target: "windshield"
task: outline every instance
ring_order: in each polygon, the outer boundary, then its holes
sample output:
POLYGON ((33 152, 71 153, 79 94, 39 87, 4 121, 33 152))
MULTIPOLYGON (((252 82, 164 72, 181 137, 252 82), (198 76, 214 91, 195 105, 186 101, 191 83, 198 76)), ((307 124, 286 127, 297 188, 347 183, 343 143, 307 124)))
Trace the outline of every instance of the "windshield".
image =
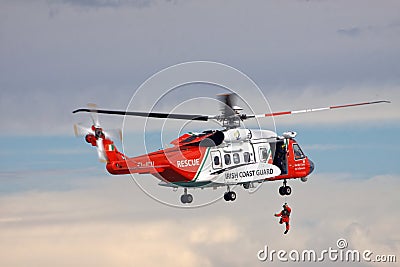
POLYGON ((305 156, 300 147, 298 144, 293 144, 293 148, 295 160, 297 160, 305 158, 305 156))

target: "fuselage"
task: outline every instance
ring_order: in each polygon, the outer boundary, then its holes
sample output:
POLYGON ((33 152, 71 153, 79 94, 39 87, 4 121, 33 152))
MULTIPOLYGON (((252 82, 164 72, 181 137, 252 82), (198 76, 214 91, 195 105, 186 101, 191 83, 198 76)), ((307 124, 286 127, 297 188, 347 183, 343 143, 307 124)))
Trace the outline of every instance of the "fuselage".
POLYGON ((170 143, 174 146, 148 154, 130 158, 126 157, 119 152, 105 140, 105 150, 108 158, 107 169, 111 174, 127 174, 131 173, 146 174, 151 174, 164 182, 186 187, 209 186, 243 184, 268 180, 294 179, 308 176, 314 170, 314 165, 302 151, 297 142, 292 138, 279 138, 276 133, 268 130, 234 129, 222 131, 207 131, 196 134, 185 134, 170 143))

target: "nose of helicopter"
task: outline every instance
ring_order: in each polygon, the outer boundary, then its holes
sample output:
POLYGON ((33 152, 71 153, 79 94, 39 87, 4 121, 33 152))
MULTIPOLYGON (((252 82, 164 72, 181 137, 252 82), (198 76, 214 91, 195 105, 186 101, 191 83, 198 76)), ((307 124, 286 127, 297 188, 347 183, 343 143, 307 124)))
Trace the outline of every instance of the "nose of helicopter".
POLYGON ((315 166, 313 162, 314 161, 312 161, 309 159, 308 159, 310 167, 309 172, 310 175, 314 170, 315 166))

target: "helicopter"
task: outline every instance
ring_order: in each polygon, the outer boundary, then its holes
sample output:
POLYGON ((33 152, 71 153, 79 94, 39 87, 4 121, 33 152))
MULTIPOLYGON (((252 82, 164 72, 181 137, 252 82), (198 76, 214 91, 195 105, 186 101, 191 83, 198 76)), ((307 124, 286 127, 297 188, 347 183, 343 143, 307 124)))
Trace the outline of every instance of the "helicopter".
MULTIPOLYGON (((193 203, 193 195, 188 193, 188 189, 227 187, 223 197, 225 201, 234 201, 238 195, 231 188, 239 185, 245 189, 254 188, 256 184, 268 181, 282 181, 282 186, 278 188, 280 196, 289 196, 293 191, 287 183, 288 180, 297 179, 306 182, 310 174, 314 171, 315 165, 303 151, 295 138, 297 133, 293 131, 285 132, 280 135, 271 130, 257 129, 250 129, 242 127, 242 122, 249 119, 254 119, 329 110, 390 102, 385 100, 375 101, 308 109, 260 114, 248 114, 242 113, 243 109, 235 105, 234 94, 221 94, 219 99, 223 104, 221 114, 215 115, 182 114, 170 113, 126 111, 99 109, 94 105, 74 110, 73 113, 86 112, 90 113, 93 123, 91 127, 85 127, 80 124, 74 124, 75 135, 85 137, 86 142, 97 148, 99 160, 105 162, 107 171, 113 175, 136 174, 150 174, 160 180, 159 185, 174 188, 184 188, 180 200, 183 204, 193 203), (198 133, 186 133, 171 142, 172 147, 133 157, 126 156, 117 149, 113 141, 116 134, 103 130, 99 122, 97 114, 103 114, 125 116, 135 116, 153 118, 204 121, 214 120, 220 123, 223 129, 215 130, 208 130, 198 133)), ((121 131, 118 136, 122 138, 121 131)))

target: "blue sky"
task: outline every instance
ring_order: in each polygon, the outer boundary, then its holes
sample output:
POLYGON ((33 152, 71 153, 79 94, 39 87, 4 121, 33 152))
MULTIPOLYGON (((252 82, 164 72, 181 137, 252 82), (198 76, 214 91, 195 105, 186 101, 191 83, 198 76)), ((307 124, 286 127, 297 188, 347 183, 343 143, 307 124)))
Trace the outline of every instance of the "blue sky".
MULTIPOLYGON (((396 205, 399 201, 400 175, 397 136, 400 129, 400 4, 396 1, 253 1, 249 4, 238 1, 65 0, 47 1, 7 0, 0 3, 0 202, 0 266, 90 266, 183 266, 250 266, 265 265, 257 261, 256 252, 266 244, 275 249, 323 249, 334 245, 338 238, 346 237, 351 247, 400 256, 399 231, 400 213, 396 205), (154 73, 172 65, 193 60, 209 60, 230 65, 245 73, 258 85, 274 112, 382 99, 393 101, 386 104, 278 118, 276 124, 278 134, 291 129, 298 132, 297 139, 304 151, 317 165, 307 184, 292 180, 293 195, 287 200, 293 208, 293 228, 288 236, 282 237, 283 229, 272 215, 279 210, 284 199, 277 194, 280 183, 266 183, 254 194, 237 187, 238 199, 233 203, 219 202, 199 209, 178 209, 162 205, 145 195, 129 176, 112 176, 106 173, 103 164, 98 162, 95 150, 83 140, 73 136, 73 123, 91 123, 87 115, 72 115, 71 111, 93 101, 103 108, 125 109, 137 88, 154 73)), ((219 107, 212 101, 189 102, 181 106, 182 101, 199 96, 213 97, 221 88, 196 86, 180 88, 155 106, 163 112, 179 106, 179 112, 215 114, 219 107)), ((143 152, 142 119, 129 119, 127 139, 130 155, 143 152)), ((164 200, 178 204, 181 192, 159 187, 153 177, 145 175, 137 178, 141 185, 164 200)), ((155 88, 141 93, 130 108, 147 109, 165 88, 155 88)), ((151 149, 157 149, 166 142, 159 141, 162 122, 150 122, 146 145, 151 149)), ((264 102, 248 88, 237 88, 256 112, 270 112, 264 102)), ((225 189, 196 191, 192 192, 198 203, 222 196, 225 189)), ((102 115, 101 122, 108 128, 120 128, 123 119, 102 115)), ((178 124, 170 123, 163 134, 167 141, 175 137, 178 124)), ((188 130, 216 127, 211 124, 188 125, 188 130)), ((262 125, 269 129, 272 121, 264 121, 262 125)), ((246 103, 239 103, 250 113, 246 103)))
MULTIPOLYGON (((290 128, 298 132, 297 140, 305 152, 316 164, 316 173, 341 173, 352 174, 354 178, 378 175, 395 175, 400 172, 397 155, 400 145, 390 140, 395 140, 398 127, 380 126, 378 127, 330 127, 316 128, 311 126, 303 127, 299 126, 290 128)), ((71 179, 61 173, 68 170, 80 170, 85 169, 89 172, 94 171, 99 174, 103 173, 104 167, 102 163, 98 162, 95 150, 82 139, 74 137, 71 132, 71 136, 37 136, 31 137, 27 136, 15 137, 6 136, 0 142, 2 158, 0 166, 3 176, 20 172, 26 173, 40 171, 52 171, 58 174, 53 177, 57 182, 51 182, 56 186, 61 187, 65 185, 65 179, 71 179)), ((153 132, 146 135, 149 152, 162 148, 159 132, 153 132)), ((2 191, 15 190, 21 186, 21 180, 14 184, 10 179, 7 184, 3 184, 2 191)), ((27 190, 32 186, 36 188, 43 186, 47 188, 48 184, 35 183, 23 186, 27 190)), ((142 136, 138 135, 131 138, 136 140, 142 136)), ((282 128, 280 133, 288 129, 282 128)), ((169 136, 175 135, 172 131, 169 136)), ((122 150, 120 143, 118 147, 122 150)))

